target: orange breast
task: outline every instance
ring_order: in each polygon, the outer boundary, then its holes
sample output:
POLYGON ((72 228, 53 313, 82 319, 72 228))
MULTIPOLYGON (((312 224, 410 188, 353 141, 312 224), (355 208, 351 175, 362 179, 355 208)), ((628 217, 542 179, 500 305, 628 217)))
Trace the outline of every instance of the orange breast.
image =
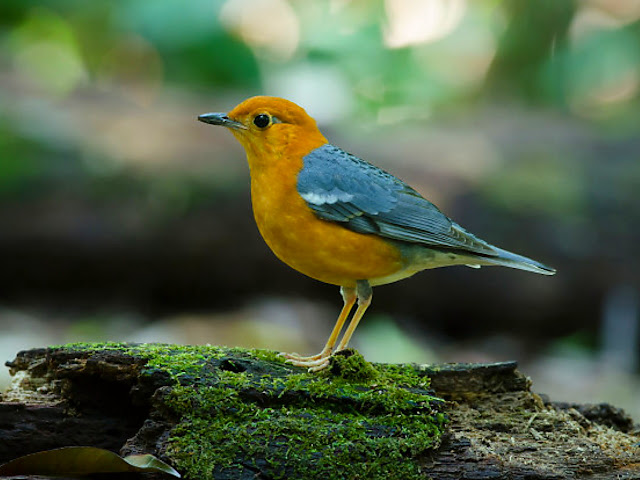
POLYGON ((337 223, 318 219, 296 190, 297 173, 302 166, 302 159, 297 162, 270 162, 270 166, 252 172, 251 192, 254 214, 259 230, 266 242, 280 260, 304 274, 326 283, 344 286, 354 286, 356 280, 380 278, 395 274, 404 267, 400 251, 394 246, 380 237, 356 233, 337 223))

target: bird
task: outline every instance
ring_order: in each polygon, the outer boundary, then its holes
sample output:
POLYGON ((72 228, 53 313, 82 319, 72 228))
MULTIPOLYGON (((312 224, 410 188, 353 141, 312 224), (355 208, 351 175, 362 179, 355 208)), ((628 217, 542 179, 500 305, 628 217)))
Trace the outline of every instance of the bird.
POLYGON ((372 288, 405 279, 423 270, 453 265, 482 266, 503 266, 546 275, 555 275, 555 269, 531 259, 494 246, 464 229, 402 180, 330 143, 320 131, 314 119, 301 107, 286 99, 269 96, 254 96, 242 102, 227 113, 205 113, 197 117, 200 122, 227 128, 244 148, 249 166, 253 214, 259 231, 268 246, 281 261, 308 277, 340 287, 343 306, 324 348, 317 355, 303 356, 296 353, 282 353, 287 362, 317 372, 329 366, 332 355, 347 348, 355 330, 372 301, 372 288), (344 333, 340 335, 356 303, 357 307, 344 333))

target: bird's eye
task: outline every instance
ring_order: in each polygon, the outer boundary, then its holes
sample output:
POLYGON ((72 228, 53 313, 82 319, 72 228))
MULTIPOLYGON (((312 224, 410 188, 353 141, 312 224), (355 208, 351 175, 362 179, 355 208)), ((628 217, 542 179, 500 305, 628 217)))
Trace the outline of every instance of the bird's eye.
POLYGON ((271 122, 269 115, 265 114, 259 114, 254 118, 253 123, 259 128, 264 128, 268 126, 271 122))

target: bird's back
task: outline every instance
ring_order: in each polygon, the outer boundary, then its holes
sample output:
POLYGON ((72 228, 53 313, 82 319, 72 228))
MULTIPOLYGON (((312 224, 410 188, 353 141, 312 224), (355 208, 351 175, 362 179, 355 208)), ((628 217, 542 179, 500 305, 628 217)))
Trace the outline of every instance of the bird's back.
POLYGON ((297 178, 297 190, 310 208, 321 219, 337 223, 345 228, 362 234, 373 235, 406 244, 404 251, 412 251, 410 262, 421 269, 454 264, 487 265, 500 265, 532 271, 537 273, 552 274, 554 270, 537 262, 496 247, 468 232, 441 212, 438 208, 401 180, 379 168, 332 145, 327 144, 313 150, 303 158, 304 164, 297 178), (414 255, 421 250, 409 247, 418 246, 425 248, 422 255, 414 255), (438 258, 426 262, 425 257, 433 256, 438 258))

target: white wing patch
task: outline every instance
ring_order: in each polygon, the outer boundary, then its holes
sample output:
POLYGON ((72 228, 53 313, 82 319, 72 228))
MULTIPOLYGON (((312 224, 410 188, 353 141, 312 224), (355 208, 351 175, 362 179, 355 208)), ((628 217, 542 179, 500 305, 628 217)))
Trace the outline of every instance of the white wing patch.
POLYGON ((314 192, 301 193, 302 198, 307 202, 314 205, 333 204, 339 201, 342 202, 349 202, 354 199, 354 195, 335 188, 330 191, 314 192))

